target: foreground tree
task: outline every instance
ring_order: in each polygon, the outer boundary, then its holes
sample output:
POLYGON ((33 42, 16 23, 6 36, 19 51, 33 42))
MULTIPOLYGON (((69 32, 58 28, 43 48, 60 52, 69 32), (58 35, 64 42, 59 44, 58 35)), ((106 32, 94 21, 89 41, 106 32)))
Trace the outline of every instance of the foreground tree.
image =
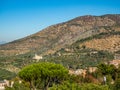
POLYGON ((19 73, 19 77, 24 80, 29 82, 30 84, 30 89, 33 90, 31 89, 35 90, 35 88, 39 88, 36 86, 41 86, 37 84, 41 84, 38 82, 42 82, 41 88, 42 86, 43 88, 43 90, 47 90, 50 85, 53 86, 51 85, 59 83, 61 82, 65 79, 68 74, 68 70, 61 65, 52 63, 36 63, 38 64, 34 64, 24 67, 19 73))
POLYGON ((111 76, 114 81, 116 77, 116 67, 113 65, 108 65, 103 63, 101 64, 100 64, 96 67, 98 67, 98 72, 99 70, 100 74, 101 72, 104 77, 103 82, 104 80, 104 83, 108 82, 106 80, 106 76, 109 75, 111 76))
POLYGON ((117 69, 117 75, 114 85, 114 90, 120 90, 120 64, 119 67, 117 69))

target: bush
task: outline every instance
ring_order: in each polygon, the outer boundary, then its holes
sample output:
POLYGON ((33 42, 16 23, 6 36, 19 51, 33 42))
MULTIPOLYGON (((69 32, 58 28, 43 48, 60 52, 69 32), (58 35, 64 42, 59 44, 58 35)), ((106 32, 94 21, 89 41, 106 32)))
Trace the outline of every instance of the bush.
POLYGON ((118 78, 115 82, 114 86, 114 90, 120 90, 120 78, 118 78))
POLYGON ((59 85, 52 85, 54 86, 48 89, 51 90, 109 90, 109 87, 106 85, 101 85, 89 83, 88 85, 88 83, 84 84, 80 84, 74 83, 64 82, 63 84, 59 85))
POLYGON ((3 69, 0 68, 0 80, 4 80, 5 79, 9 80, 16 76, 16 74, 7 70, 3 69))

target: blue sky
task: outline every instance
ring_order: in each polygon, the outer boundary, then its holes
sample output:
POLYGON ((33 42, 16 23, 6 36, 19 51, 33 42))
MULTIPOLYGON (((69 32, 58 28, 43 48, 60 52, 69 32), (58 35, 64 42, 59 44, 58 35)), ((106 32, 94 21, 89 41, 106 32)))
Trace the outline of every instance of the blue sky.
POLYGON ((120 0, 0 0, 0 41, 8 41, 6 42, 12 41, 17 39, 22 38, 28 35, 33 34, 47 27, 48 26, 62 22, 64 22, 79 16, 86 15, 94 15, 113 14, 120 14, 120 0))

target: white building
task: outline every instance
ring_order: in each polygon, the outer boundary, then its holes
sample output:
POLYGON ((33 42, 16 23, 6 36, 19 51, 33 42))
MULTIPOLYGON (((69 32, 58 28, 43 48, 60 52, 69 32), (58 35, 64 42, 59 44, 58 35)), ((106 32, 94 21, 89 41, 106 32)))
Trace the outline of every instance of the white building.
POLYGON ((43 57, 36 54, 35 55, 33 58, 35 60, 36 60, 37 63, 40 59, 43 59, 43 57))
POLYGON ((5 86, 9 86, 9 81, 7 80, 2 80, 4 81, 0 81, 0 90, 5 90, 5 86))

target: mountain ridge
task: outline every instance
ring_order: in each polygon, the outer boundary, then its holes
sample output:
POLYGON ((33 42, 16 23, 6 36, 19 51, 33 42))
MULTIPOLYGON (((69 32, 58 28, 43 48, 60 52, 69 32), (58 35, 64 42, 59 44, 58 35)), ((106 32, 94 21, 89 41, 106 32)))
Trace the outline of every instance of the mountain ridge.
POLYGON ((51 54, 55 52, 61 48, 63 48, 70 45, 78 40, 90 37, 94 35, 101 34, 99 33, 104 33, 120 31, 120 14, 108 14, 106 15, 98 16, 94 16, 90 15, 82 16, 75 18, 66 22, 64 22, 50 26, 46 28, 41 31, 26 37, 3 45, 0 45, 0 54, 4 56, 4 55, 7 56, 23 54, 27 53, 33 51, 31 52, 36 52, 36 50, 39 54, 43 54, 43 55, 47 54, 51 54))
POLYGON ((0 41, 0 45, 8 43, 5 41, 0 41))

